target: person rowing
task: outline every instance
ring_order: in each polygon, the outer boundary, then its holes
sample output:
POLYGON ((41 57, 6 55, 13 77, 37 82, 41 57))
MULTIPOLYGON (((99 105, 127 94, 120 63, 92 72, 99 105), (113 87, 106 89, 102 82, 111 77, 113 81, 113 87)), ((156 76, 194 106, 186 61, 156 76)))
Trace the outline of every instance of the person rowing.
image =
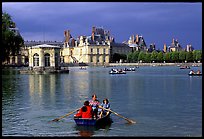
POLYGON ((90 104, 93 110, 94 117, 97 119, 98 117, 98 108, 100 104, 99 100, 97 98, 96 94, 94 94, 93 93, 92 98, 89 102, 89 106, 90 104))
POLYGON ((109 109, 110 109, 110 104, 107 98, 103 100, 103 101, 99 107, 100 108, 99 111, 99 118, 102 118, 103 115, 108 115, 110 111, 105 110, 102 108, 109 109))
POLYGON ((77 114, 74 115, 74 117, 81 118, 93 118, 93 112, 92 108, 89 104, 89 101, 85 101, 84 104, 84 106, 79 110, 77 114))

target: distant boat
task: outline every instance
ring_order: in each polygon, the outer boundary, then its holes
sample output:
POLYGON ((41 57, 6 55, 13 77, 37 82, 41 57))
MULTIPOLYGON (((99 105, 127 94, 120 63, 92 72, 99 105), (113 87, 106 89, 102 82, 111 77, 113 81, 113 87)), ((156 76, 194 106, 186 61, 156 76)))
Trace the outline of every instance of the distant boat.
POLYGON ((135 68, 124 68, 124 71, 135 71, 135 68))
POLYGON ((181 66, 180 69, 190 69, 190 67, 188 66, 181 66))
POLYGON ((81 70, 86 70, 86 67, 80 67, 81 70))
POLYGON ((199 67, 199 65, 194 64, 191 66, 195 67, 199 67))
POLYGON ((194 73, 195 74, 190 74, 190 73, 187 75, 192 76, 202 76, 202 73, 198 74, 194 73))
POLYGON ((111 69, 111 71, 109 71, 109 74, 126 74, 126 72, 124 70, 120 69, 111 69))

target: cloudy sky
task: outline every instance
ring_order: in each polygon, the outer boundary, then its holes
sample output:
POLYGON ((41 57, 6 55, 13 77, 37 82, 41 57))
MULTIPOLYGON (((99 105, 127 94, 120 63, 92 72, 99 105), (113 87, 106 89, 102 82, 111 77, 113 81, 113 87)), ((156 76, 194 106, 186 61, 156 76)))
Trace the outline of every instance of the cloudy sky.
POLYGON ((186 47, 187 44, 191 44, 195 49, 202 49, 202 3, 182 3, 174 2, 176 3, 146 2, 145 3, 139 2, 47 2, 49 3, 41 2, 12 2, 1 3, 3 12, 9 13, 19 29, 21 34, 25 40, 44 40, 63 41, 64 37, 64 30, 70 30, 73 37, 75 38, 81 35, 91 35, 92 26, 102 27, 106 30, 109 30, 114 37, 116 42, 122 42, 129 39, 129 36, 138 34, 143 36, 148 46, 152 43, 156 43, 156 49, 162 49, 164 44, 170 45, 173 38, 178 39, 178 40, 182 47, 186 47))

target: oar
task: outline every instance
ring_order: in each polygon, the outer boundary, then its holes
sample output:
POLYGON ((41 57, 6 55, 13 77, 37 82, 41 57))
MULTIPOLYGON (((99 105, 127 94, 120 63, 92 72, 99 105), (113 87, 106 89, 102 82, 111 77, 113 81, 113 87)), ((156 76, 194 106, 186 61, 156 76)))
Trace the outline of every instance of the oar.
POLYGON ((125 117, 109 109, 108 109, 101 107, 99 107, 105 110, 109 111, 122 118, 126 120, 130 123, 136 123, 136 122, 125 117))
POLYGON ((58 118, 51 120, 54 121, 59 121, 59 120, 72 114, 78 110, 80 110, 78 109, 80 108, 76 109, 73 111, 72 111, 65 115, 58 118))

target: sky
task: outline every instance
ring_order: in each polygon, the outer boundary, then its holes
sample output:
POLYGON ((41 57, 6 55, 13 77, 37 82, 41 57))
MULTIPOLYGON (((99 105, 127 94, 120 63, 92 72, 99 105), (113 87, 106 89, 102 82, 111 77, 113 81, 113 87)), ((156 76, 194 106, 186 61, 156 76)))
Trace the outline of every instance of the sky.
POLYGON ((165 43, 168 47, 171 43, 173 38, 178 40, 183 49, 187 44, 191 44, 196 50, 202 50, 202 2, 196 2, 192 3, 186 2, 134 2, 4 2, 2 5, 2 12, 7 12, 15 23, 25 41, 30 40, 64 41, 64 30, 70 30, 72 37, 76 38, 81 35, 91 36, 92 26, 98 27, 102 27, 106 30, 110 31, 111 35, 115 38, 115 42, 121 43, 128 40, 131 35, 142 35, 148 47, 151 43, 155 43, 157 49, 162 50, 165 43))

